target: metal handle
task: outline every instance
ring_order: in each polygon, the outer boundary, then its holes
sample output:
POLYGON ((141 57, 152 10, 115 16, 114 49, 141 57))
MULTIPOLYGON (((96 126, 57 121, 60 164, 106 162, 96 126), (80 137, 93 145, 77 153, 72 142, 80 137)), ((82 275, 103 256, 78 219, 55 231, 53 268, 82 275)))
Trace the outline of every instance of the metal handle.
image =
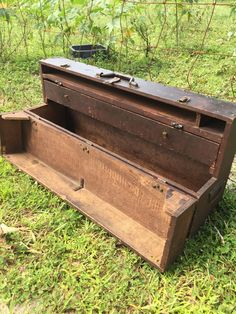
MULTIPOLYGON (((130 76, 115 72, 109 72, 105 73, 101 72, 96 75, 103 78, 118 78, 123 80, 128 81, 128 82, 130 86, 139 87, 137 82, 135 82, 135 78, 131 76, 130 76)), ((110 83, 113 84, 118 82, 118 80, 116 81, 110 80, 110 83)))

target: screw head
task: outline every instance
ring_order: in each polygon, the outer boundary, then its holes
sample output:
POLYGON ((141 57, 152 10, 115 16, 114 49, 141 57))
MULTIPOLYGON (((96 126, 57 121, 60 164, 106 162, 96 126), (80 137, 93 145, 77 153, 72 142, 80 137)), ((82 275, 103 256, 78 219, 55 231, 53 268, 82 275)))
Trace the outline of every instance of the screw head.
POLYGON ((168 133, 165 131, 162 132, 162 136, 165 140, 168 136, 168 133))

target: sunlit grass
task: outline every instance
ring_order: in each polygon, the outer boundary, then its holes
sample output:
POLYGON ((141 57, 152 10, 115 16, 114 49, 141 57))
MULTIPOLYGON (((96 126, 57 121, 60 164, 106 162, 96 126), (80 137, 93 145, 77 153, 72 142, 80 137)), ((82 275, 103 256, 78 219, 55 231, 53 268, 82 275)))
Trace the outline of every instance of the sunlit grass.
MULTIPOLYGON (((225 193, 224 200, 195 237, 187 241, 184 252, 168 272, 161 274, 128 249, 117 244, 115 239, 49 192, 23 173, 18 171, 1 158, 0 163, 0 222, 19 228, 19 232, 0 238, 0 310, 3 303, 10 309, 19 309, 24 304, 29 303, 29 308, 25 307, 25 313, 166 313, 234 313, 236 309, 235 304, 236 282, 236 186, 232 183, 225 193)), ((9 61, 1 65, 0 86, 0 111, 4 112, 32 106, 42 102, 41 84, 38 72, 38 61, 43 55, 36 41, 32 41, 32 47, 28 61, 23 54, 18 54, 9 61)), ((234 71, 234 59, 218 56, 202 55, 193 73, 193 90, 226 99, 232 99, 230 79, 234 71)), ((159 51, 155 60, 151 65, 152 79, 167 84, 187 88, 186 75, 193 58, 188 52, 182 53, 159 51)), ((149 61, 134 51, 122 65, 121 71, 149 79, 151 74, 147 70, 149 61)), ((110 69, 118 69, 119 63, 115 56, 108 60, 88 61, 110 69)), ((227 37, 227 29, 232 25, 225 25, 223 30, 227 37)), ((219 51, 226 52, 225 48, 218 46, 219 51)), ((218 38, 216 32, 211 41, 218 38)), ((231 46, 226 42, 227 49, 231 46)))

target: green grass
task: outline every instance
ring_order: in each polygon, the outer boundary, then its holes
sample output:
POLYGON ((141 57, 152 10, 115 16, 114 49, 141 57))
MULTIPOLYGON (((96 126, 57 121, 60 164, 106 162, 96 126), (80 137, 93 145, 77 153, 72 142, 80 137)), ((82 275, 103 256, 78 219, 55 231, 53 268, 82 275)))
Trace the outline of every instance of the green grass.
MULTIPOLYGON (((19 232, 10 234, 0 240, 0 314, 2 304, 6 304, 10 311, 20 311, 24 313, 175 313, 236 313, 235 299, 236 291, 236 195, 234 182, 229 186, 220 205, 195 237, 187 241, 184 252, 168 272, 161 274, 124 246, 120 246, 114 238, 24 174, 18 171, 1 157, 0 162, 0 222, 19 228, 19 232)), ((38 60, 43 57, 36 41, 32 41, 32 48, 28 61, 23 54, 18 54, 10 60, 1 64, 0 87, 0 111, 16 110, 38 104, 42 101, 40 81, 38 70, 38 60)), ((218 56, 205 55, 200 57, 193 74, 193 90, 222 98, 233 100, 230 84, 230 78, 235 70, 235 59, 218 56)), ((153 79, 167 84, 186 88, 186 73, 193 59, 187 52, 173 53, 159 52, 156 60, 151 69, 153 79)), ((147 69, 148 61, 143 57, 131 52, 128 60, 122 64, 122 71, 146 78, 150 78, 147 69)), ((117 69, 119 63, 115 60, 95 62, 109 69, 117 69)), ((216 30, 212 35, 210 43, 213 47, 218 35, 216 30)), ((218 46, 218 52, 226 52, 226 48, 218 46)), ((227 41, 227 49, 234 48, 227 41)), ((227 27, 222 25, 225 37, 227 27)))
POLYGON ((11 234, 6 237, 6 241, 1 241, 0 256, 0 296, 12 309, 18 304, 35 302, 38 307, 33 309, 32 313, 128 313, 231 313, 235 311, 236 255, 236 229, 235 212, 236 196, 233 191, 227 190, 220 207, 210 218, 194 239, 188 240, 184 253, 167 273, 161 274, 128 249, 117 245, 116 240, 52 194, 37 184, 29 177, 13 168, 4 159, 0 159, 0 199, 1 203, 0 220, 9 225, 20 228, 20 232, 11 234), (215 228, 219 230, 224 239, 223 244, 215 228))

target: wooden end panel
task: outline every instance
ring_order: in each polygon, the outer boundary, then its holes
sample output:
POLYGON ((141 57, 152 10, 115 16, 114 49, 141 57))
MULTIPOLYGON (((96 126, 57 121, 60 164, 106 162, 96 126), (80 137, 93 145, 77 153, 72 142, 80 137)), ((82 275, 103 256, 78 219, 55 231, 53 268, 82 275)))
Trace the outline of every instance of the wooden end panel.
POLYGON ((193 198, 188 201, 175 212, 175 218, 173 215, 171 222, 167 240, 166 243, 162 260, 160 265, 162 270, 166 270, 176 259, 182 252, 184 247, 185 241, 188 235, 193 217, 196 209, 197 200, 193 198))
POLYGON ((1 154, 10 153, 14 153, 21 152, 23 149, 22 134, 22 121, 18 120, 13 120, 3 119, 3 116, 0 116, 0 140, 1 154))
POLYGON ((223 181, 224 180, 217 180, 217 179, 213 177, 198 191, 198 201, 196 206, 196 210, 194 214, 190 229, 189 236, 193 236, 199 229, 206 219, 209 214, 215 207, 221 199, 222 198, 225 187, 227 180, 223 181))
MULTIPOLYGON (((170 194, 168 191, 169 187, 161 181, 112 156, 96 148, 75 136, 69 134, 61 130, 41 121, 32 118, 31 124, 24 125, 24 138, 26 150, 59 172, 78 182, 78 187, 82 179, 85 188, 105 201, 118 209, 159 236, 166 237, 169 231, 169 227, 171 218, 166 212, 165 207, 166 198, 170 194)), ((183 193, 177 192, 181 195, 183 193)))

